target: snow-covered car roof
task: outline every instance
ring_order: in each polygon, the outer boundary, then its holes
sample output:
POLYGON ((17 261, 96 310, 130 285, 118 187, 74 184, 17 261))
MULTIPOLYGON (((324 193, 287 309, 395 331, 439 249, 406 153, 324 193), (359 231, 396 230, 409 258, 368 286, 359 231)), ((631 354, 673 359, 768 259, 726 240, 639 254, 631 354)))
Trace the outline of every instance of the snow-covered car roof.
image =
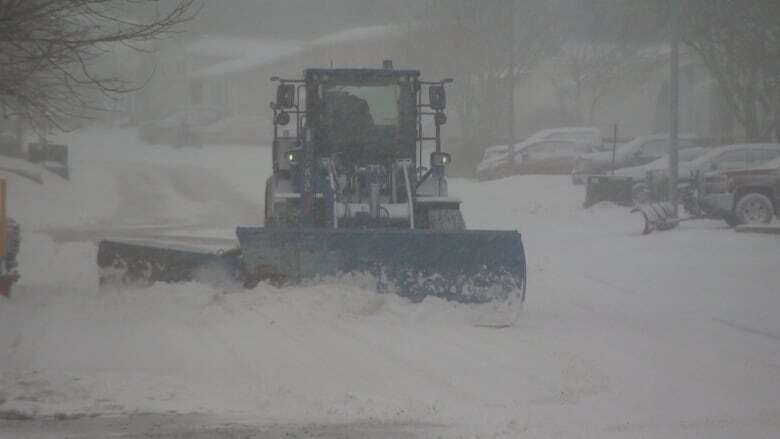
MULTIPOLYGON (((615 175, 632 176, 643 176, 649 171, 659 170, 668 168, 669 164, 669 155, 667 154, 660 158, 644 165, 615 170, 615 175)), ((680 162, 683 163, 694 160, 701 156, 711 149, 700 147, 682 148, 678 153, 680 162)))
POLYGON ((775 159, 774 159, 755 167, 754 167, 750 169, 757 170, 780 170, 780 157, 775 159))
POLYGON ((505 152, 509 149, 508 145, 495 145, 489 147, 485 149, 484 153, 486 154, 491 153, 496 153, 505 152))
POLYGON ((576 134, 580 134, 584 137, 589 137, 596 143, 601 138, 600 129, 593 127, 565 127, 563 128, 548 129, 537 132, 522 142, 515 144, 513 148, 514 152, 518 152, 533 144, 546 140, 563 140, 582 143, 592 143, 582 139, 578 139, 567 137, 576 134))
POLYGON ((693 165, 698 165, 707 163, 725 152, 750 148, 760 147, 774 149, 780 149, 780 144, 773 144, 769 143, 765 144, 754 143, 750 144, 738 144, 728 145, 710 149, 707 153, 690 162, 693 165))
MULTIPOLYGON (((658 133, 656 134, 643 136, 639 136, 627 142, 617 144, 616 153, 620 154, 621 152, 628 151, 634 148, 653 141, 666 140, 669 138, 669 134, 663 133, 658 133)), ((604 156, 608 155, 611 156, 612 152, 612 146, 608 144, 606 150, 597 152, 583 156, 585 158, 589 157, 604 156)), ((679 134, 678 139, 683 140, 695 140, 699 138, 694 134, 689 133, 679 134)))

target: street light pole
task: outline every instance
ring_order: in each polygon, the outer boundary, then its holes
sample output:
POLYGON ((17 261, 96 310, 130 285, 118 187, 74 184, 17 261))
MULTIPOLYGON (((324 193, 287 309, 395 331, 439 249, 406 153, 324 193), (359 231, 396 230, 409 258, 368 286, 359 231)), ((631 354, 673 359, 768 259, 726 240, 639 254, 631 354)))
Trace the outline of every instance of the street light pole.
POLYGON ((508 140, 509 150, 512 151, 516 142, 516 137, 515 126, 516 122, 515 117, 515 104, 516 74, 515 70, 516 64, 516 14, 517 10, 516 5, 516 0, 509 0, 510 4, 509 17, 509 36, 508 40, 509 50, 509 89, 508 94, 509 98, 508 119, 508 130, 509 136, 508 140))
POLYGON ((671 0, 671 50, 670 59, 671 63, 670 82, 670 121, 669 156, 670 160, 669 185, 669 195, 670 201, 673 207, 674 217, 678 217, 678 196, 677 189, 679 174, 679 159, 678 154, 679 132, 679 57, 680 35, 680 0, 671 0))

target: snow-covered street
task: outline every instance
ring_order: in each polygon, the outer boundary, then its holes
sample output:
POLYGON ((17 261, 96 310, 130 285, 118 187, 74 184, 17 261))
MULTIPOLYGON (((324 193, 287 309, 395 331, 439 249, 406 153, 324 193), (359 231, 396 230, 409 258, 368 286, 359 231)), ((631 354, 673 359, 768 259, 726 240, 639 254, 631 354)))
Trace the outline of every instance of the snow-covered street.
POLYGON ((177 149, 142 145, 132 130, 101 129, 65 136, 73 149, 73 180, 68 183, 48 175, 44 186, 10 176, 9 211, 22 224, 21 279, 10 299, 0 300, 0 437, 84 437, 185 437, 330 437, 629 438, 640 437, 775 438, 780 428, 780 236, 739 234, 716 221, 691 222, 669 232, 641 236, 641 219, 620 207, 602 204, 583 211, 583 187, 571 185, 569 176, 523 176, 488 182, 452 179, 449 192, 463 198, 466 223, 472 229, 517 229, 523 234, 529 266, 528 297, 517 325, 499 330, 474 324, 483 310, 433 299, 417 304, 371 291, 360 278, 280 289, 264 284, 252 291, 216 289, 199 284, 159 285, 143 289, 98 288, 94 238, 131 228, 139 233, 194 233, 230 241, 234 225, 262 222, 264 180, 270 175, 270 149, 227 145, 177 149), (31 417, 27 422, 2 419, 31 417))

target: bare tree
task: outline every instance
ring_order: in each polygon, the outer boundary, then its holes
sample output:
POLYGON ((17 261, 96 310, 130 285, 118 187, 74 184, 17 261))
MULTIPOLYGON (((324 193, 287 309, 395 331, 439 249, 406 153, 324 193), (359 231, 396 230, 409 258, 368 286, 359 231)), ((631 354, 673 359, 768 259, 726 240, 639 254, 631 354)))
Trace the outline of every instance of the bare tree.
POLYGON ((563 46, 556 60, 560 67, 555 80, 573 84, 576 122, 581 125, 594 123, 597 110, 603 98, 620 85, 636 85, 644 83, 662 64, 658 51, 651 48, 640 49, 636 47, 618 42, 593 39, 582 39, 578 41, 571 41, 563 46))
POLYGON ((780 59, 780 4, 773 0, 760 0, 747 3, 733 0, 689 0, 684 3, 683 22, 686 28, 683 39, 699 56, 720 85, 727 103, 751 140, 769 140, 780 127, 780 59))
POLYGON ((113 96, 135 90, 139 85, 114 76, 105 76, 97 72, 94 67, 99 57, 121 45, 140 51, 149 51, 153 49, 148 42, 169 36, 176 26, 193 18, 201 5, 195 0, 170 0, 162 5, 158 0, 0 0, 0 101, 4 108, 38 124, 48 124, 61 129, 70 118, 83 116, 86 111, 97 109, 95 97, 99 95, 113 96))
POLYGON ((427 13, 423 21, 430 37, 416 44, 414 49, 420 52, 419 59, 427 59, 450 75, 457 74, 457 95, 461 96, 454 109, 459 115, 464 137, 485 140, 503 136, 508 132, 506 112, 511 94, 511 85, 528 73, 548 53, 557 51, 561 43, 560 21, 556 15, 560 1, 553 0, 517 0, 513 8, 511 0, 488 0, 477 2, 466 0, 428 0, 427 13), (511 29, 513 22, 515 29, 513 39, 511 29))
MULTIPOLYGON (((756 141, 768 139, 774 135, 777 139, 780 128, 780 2, 773 0, 674 0, 680 3, 681 15, 680 19, 682 40, 699 58, 718 84, 719 91, 730 111, 743 128, 748 139, 756 141)), ((670 10, 670 0, 620 0, 609 7, 621 9, 624 13, 622 19, 625 28, 624 37, 662 43, 668 41, 670 10)))

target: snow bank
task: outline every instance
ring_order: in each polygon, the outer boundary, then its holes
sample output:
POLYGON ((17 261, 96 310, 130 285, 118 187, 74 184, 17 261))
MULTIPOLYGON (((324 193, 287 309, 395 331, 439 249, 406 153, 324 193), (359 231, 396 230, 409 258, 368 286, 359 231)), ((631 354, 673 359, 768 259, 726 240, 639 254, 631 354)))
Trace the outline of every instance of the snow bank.
POLYGON ((70 144, 72 149, 72 160, 88 169, 102 166, 137 165, 149 165, 208 170, 221 177, 249 200, 254 201, 262 207, 265 180, 270 176, 272 159, 270 147, 251 147, 236 145, 207 145, 203 147, 194 147, 174 148, 164 145, 148 145, 140 140, 136 129, 95 128, 86 131, 63 135, 60 141, 70 144))
POLYGON ((41 184, 12 173, 0 172, 7 182, 8 200, 7 206, 9 214, 20 222, 24 228, 29 230, 50 227, 73 226, 91 224, 112 216, 118 206, 115 188, 110 174, 104 169, 97 167, 80 168, 76 167, 69 181, 49 172, 41 172, 41 184))
MULTIPOLYGON (((363 417, 402 418, 435 415, 448 398, 427 377, 437 375, 434 368, 415 372, 420 355, 445 334, 472 326, 494 310, 431 300, 416 305, 394 295, 375 294, 368 279, 338 279, 300 287, 280 289, 264 284, 252 291, 213 289, 200 284, 162 285, 141 289, 97 288, 94 246, 87 244, 58 245, 41 235, 29 235, 20 261, 28 274, 46 272, 46 276, 27 276, 16 289, 14 299, 0 306, 0 381, 7 407, 40 415, 63 413, 122 413, 136 411, 212 411, 241 414, 254 411, 267 420, 350 420, 363 417)), ((460 356, 459 347, 454 350, 437 348, 446 354, 460 356)))

